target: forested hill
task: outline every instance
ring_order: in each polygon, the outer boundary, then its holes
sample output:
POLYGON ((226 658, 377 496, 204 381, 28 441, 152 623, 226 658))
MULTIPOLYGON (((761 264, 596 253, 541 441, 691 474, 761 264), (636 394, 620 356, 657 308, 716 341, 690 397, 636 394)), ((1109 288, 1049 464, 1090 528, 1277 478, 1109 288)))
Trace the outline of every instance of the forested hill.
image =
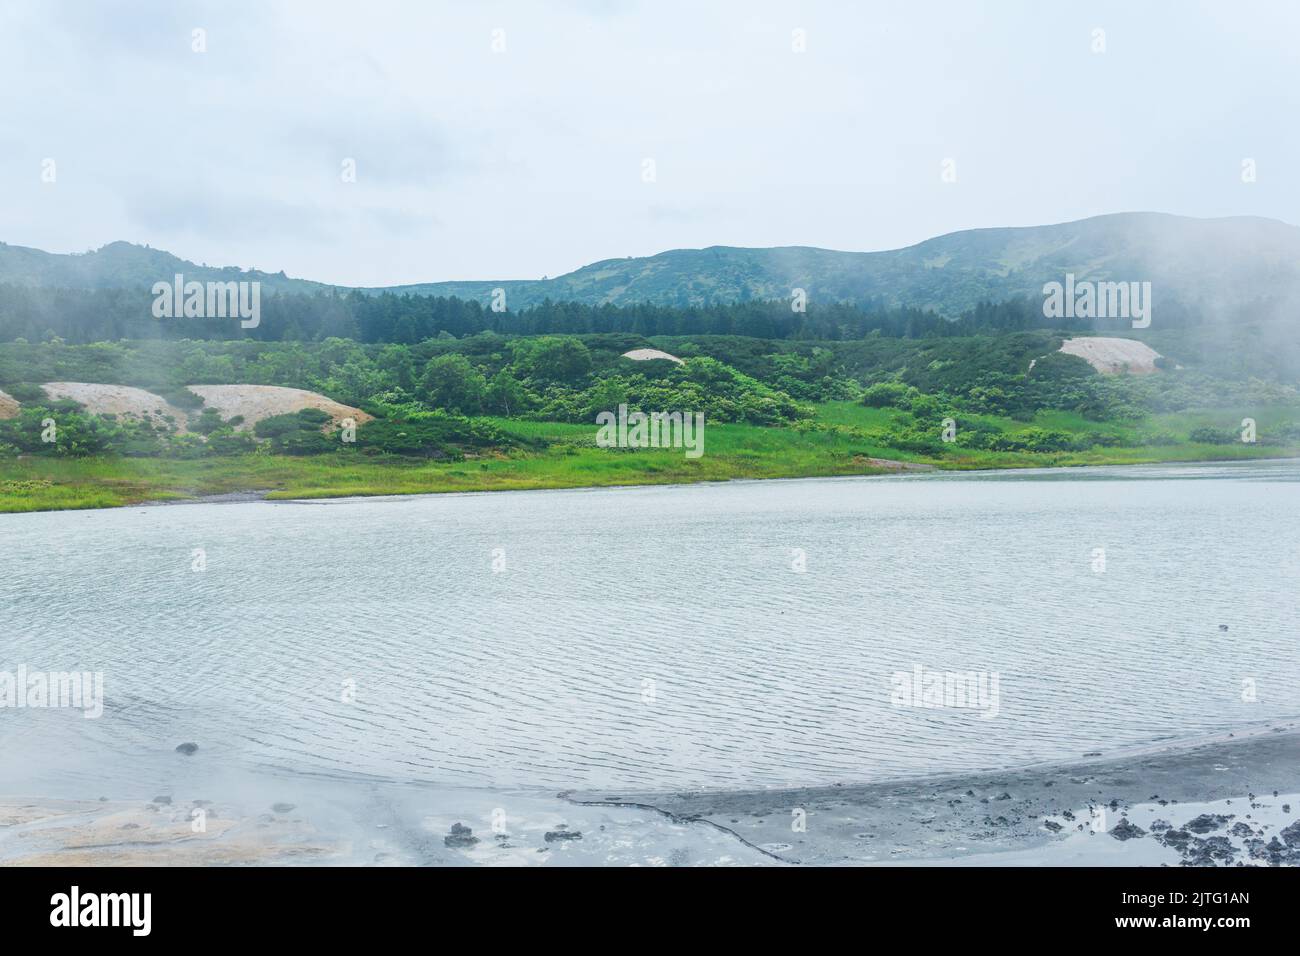
POLYGON ((645 302, 682 307, 717 302, 789 299, 794 288, 803 288, 812 301, 915 307, 954 317, 984 302, 1041 295, 1044 283, 1063 280, 1067 272, 1096 281, 1150 281, 1159 302, 1172 308, 1211 311, 1229 302, 1300 300, 1300 228, 1263 218, 1198 219, 1154 213, 1125 213, 1036 227, 975 229, 941 236, 903 249, 880 252, 845 252, 803 247, 758 249, 727 247, 669 251, 651 257, 605 260, 550 280, 515 282, 449 282, 400 287, 394 290, 486 300, 493 286, 505 288, 512 308, 546 300, 622 304, 645 302))
POLYGON ((235 266, 215 267, 191 262, 164 251, 116 240, 99 249, 80 254, 59 254, 0 242, 0 283, 36 288, 91 290, 118 289, 146 292, 158 281, 171 281, 176 273, 184 274, 187 280, 210 281, 248 280, 261 282, 264 291, 307 293, 331 288, 323 283, 289 278, 283 272, 269 273, 235 266))
MULTIPOLYGON (((872 309, 910 307, 953 318, 983 303, 1040 295, 1044 282, 1061 281, 1068 271, 1080 279, 1151 282, 1156 309, 1210 313, 1229 305, 1278 310, 1300 300, 1300 228, 1264 218, 1197 219, 1154 213, 1122 213, 1055 225, 967 230, 937 237, 907 248, 880 252, 845 252, 805 247, 678 249, 647 257, 603 260, 552 279, 427 283, 366 291, 458 298, 487 305, 494 289, 505 289, 507 308, 513 312, 544 301, 624 305, 644 303, 677 307, 769 300, 789 300, 793 289, 804 289, 811 303, 849 302, 872 309)), ((147 247, 116 241, 94 252, 65 256, 0 243, 0 283, 43 288, 147 290, 153 283, 183 272, 187 279, 256 279, 266 292, 314 293, 333 288, 326 284, 263 272, 198 265, 147 247)))

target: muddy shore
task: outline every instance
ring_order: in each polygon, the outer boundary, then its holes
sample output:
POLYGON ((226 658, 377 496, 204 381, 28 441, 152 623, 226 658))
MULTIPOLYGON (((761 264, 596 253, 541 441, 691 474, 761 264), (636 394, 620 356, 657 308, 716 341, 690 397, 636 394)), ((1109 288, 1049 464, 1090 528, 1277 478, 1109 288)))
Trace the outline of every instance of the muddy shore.
POLYGON ((954 862, 1028 864, 1209 865, 1300 865, 1300 724, 1290 723, 1251 734, 1145 750, 1111 758, 1093 754, 1073 763, 857 785, 739 792, 620 793, 574 792, 566 795, 575 802, 652 808, 676 820, 701 822, 727 832, 775 858, 792 863, 831 865, 954 862))
POLYGON ((187 777, 189 756, 150 785, 158 794, 78 799, 0 797, 0 866, 23 865, 580 865, 1073 865, 1168 866, 1300 865, 1300 726, 1299 722, 1192 743, 1165 743, 1115 756, 1089 755, 1067 763, 856 785, 736 792, 631 793, 506 791, 279 775, 244 777, 231 767, 207 767, 210 779, 187 777))

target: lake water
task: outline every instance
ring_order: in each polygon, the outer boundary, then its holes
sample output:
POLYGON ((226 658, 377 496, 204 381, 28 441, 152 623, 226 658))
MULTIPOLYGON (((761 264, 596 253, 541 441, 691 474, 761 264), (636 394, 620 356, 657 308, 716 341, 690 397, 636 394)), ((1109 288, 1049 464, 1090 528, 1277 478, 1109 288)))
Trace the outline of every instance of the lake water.
POLYGON ((800 785, 1025 764, 1212 732, 1300 714, 1300 463, 1257 463, 886 477, 304 502, 208 504, 0 516, 0 670, 103 671, 105 714, 90 721, 74 710, 0 710, 1 791, 56 794, 125 791, 183 741, 198 742, 211 767, 478 787, 658 789, 800 785), (998 678, 997 716, 971 708, 899 706, 894 674, 932 671, 981 672, 998 678))

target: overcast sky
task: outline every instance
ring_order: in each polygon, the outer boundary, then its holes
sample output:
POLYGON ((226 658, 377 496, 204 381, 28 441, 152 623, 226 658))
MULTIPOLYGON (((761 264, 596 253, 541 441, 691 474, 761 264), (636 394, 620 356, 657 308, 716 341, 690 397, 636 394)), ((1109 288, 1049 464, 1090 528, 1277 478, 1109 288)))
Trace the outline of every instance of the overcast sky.
POLYGON ((0 240, 60 252, 84 251, 118 239, 150 244, 196 261, 253 267, 347 285, 554 276, 595 260, 685 247, 807 245, 850 250, 893 248, 968 227, 1059 222, 1107 212, 1149 209, 1204 217, 1253 213, 1300 223, 1300 3, 1162 2, 745 2, 597 0, 557 2, 70 2, 6 0, 0 10, 0 240), (1257 182, 1241 182, 1244 158, 1256 160, 1257 182), (792 51, 795 29, 806 30, 806 53, 792 51), (195 28, 206 30, 206 52, 193 52, 195 28), (956 183, 941 178, 945 159, 955 160, 956 183), (1105 53, 1093 53, 1095 29, 1105 30, 1105 53), (356 182, 342 181, 347 158, 356 162, 356 182), (494 52, 494 30, 504 31, 505 52, 494 52), (55 182, 41 179, 52 158, 55 182))

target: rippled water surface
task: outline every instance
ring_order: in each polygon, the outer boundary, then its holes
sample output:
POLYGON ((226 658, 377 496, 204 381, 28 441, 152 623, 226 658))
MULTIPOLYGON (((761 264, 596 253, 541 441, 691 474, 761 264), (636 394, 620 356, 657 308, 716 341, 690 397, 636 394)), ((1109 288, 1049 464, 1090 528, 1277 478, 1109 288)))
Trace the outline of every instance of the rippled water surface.
POLYGON ((0 710, 8 789, 63 789, 125 781, 180 741, 195 741, 219 764, 479 786, 661 788, 804 784, 1020 764, 1234 727, 1300 713, 1300 465, 1275 463, 918 476, 312 502, 208 504, 0 517, 0 670, 103 670, 107 707, 98 721, 71 711, 0 710), (919 665, 928 670, 985 671, 999 676, 998 713, 895 706, 892 675, 919 665), (206 571, 192 570, 195 548, 206 552, 206 571), (1092 570, 1096 548, 1105 548, 1105 572, 1092 570))

